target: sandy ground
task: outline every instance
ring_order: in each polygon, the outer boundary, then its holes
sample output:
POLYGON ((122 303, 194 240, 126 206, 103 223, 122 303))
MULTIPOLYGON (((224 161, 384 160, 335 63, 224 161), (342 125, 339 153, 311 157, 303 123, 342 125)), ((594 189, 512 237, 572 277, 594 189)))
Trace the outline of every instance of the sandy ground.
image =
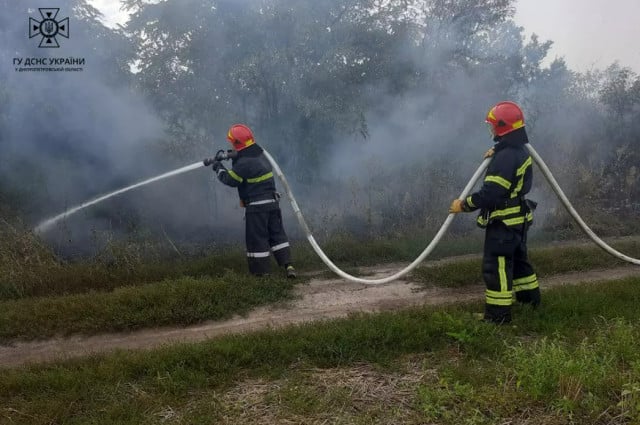
MULTIPOLYGON (((405 307, 423 305, 435 305, 481 299, 484 293, 482 284, 460 288, 426 288, 410 281, 400 280, 381 285, 367 285, 350 282, 340 278, 330 279, 313 278, 309 283, 297 285, 296 299, 287 303, 257 308, 245 316, 223 321, 210 322, 183 328, 168 328, 147 329, 133 332, 90 336, 77 336, 38 341, 16 342, 9 345, 0 345, 0 367, 14 367, 27 364, 84 356, 121 349, 149 349, 169 344, 200 341, 226 334, 241 333, 268 328, 278 328, 298 323, 343 317, 355 312, 372 312, 399 309, 405 307)), ((611 280, 632 276, 640 276, 640 267, 630 265, 617 268, 559 275, 540 280, 542 289, 559 285, 611 280)), ((391 264, 382 266, 362 269, 367 278, 383 277, 399 271, 404 264, 391 264)))

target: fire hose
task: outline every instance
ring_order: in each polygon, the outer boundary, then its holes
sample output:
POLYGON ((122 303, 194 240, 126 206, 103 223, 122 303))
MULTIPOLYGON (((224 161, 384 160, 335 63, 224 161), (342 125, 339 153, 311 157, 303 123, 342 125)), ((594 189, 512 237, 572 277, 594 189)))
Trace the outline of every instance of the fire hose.
MULTIPOLYGON (((416 259, 403 269, 387 277, 375 279, 365 279, 346 273, 334 264, 321 249, 312 234, 303 216, 287 180, 279 166, 270 154, 264 149, 265 155, 271 164, 274 171, 282 183, 285 192, 291 204, 293 211, 305 233, 308 241, 316 253, 327 266, 338 275, 350 281, 370 285, 384 284, 398 279, 409 273, 429 255, 438 244, 450 225, 455 215, 452 213, 447 216, 442 226, 428 245, 416 259)), ((599 246, 611 255, 630 263, 640 265, 640 260, 628 256, 619 252, 607 244, 592 231, 582 219, 573 207, 553 176, 546 164, 531 145, 527 143, 528 150, 550 185, 569 213, 587 235, 599 246)), ((477 169, 461 193, 458 199, 465 199, 490 163, 491 158, 486 158, 477 169)))
MULTIPOLYGON (((316 253, 331 270, 343 278, 359 283, 368 284, 384 284, 398 279, 410 272, 428 256, 438 244, 454 218, 455 214, 449 214, 433 239, 420 255, 406 267, 398 272, 384 278, 372 279, 365 279, 348 274, 337 267, 326 255, 315 240, 302 214, 288 182, 279 166, 268 152, 264 150, 265 155, 282 184, 296 216, 306 235, 307 239, 316 253)), ((147 184, 204 166, 210 165, 217 161, 232 159, 237 154, 233 150, 219 150, 214 158, 210 158, 143 181, 115 191, 86 202, 42 222, 34 229, 34 233, 40 233, 49 229, 57 222, 83 209, 117 195, 147 184)), ((587 235, 600 247, 608 253, 622 260, 640 266, 640 260, 628 256, 619 252, 608 245, 589 228, 573 207, 544 162, 531 145, 527 144, 528 150, 550 185, 569 213, 587 235)), ((487 158, 481 164, 475 172, 461 193, 458 199, 465 199, 488 166, 491 159, 487 158)))
POLYGON ((561 201, 563 205, 585 233, 601 248, 610 254, 622 260, 636 265, 640 265, 640 260, 628 256, 619 252, 607 244, 593 232, 581 218, 560 187, 547 166, 539 155, 531 145, 527 144, 527 147, 531 155, 547 180, 553 190, 561 201))

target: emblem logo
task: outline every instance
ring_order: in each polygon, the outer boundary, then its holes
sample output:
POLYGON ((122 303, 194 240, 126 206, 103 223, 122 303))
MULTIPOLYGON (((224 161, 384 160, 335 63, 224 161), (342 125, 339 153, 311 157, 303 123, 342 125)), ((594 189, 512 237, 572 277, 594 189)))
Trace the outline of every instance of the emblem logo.
POLYGON ((40 21, 30 17, 29 20, 29 39, 38 36, 42 36, 39 46, 41 48, 58 48, 60 46, 56 38, 59 35, 66 38, 69 38, 69 19, 68 17, 58 21, 56 17, 60 9, 58 8, 39 8, 39 10, 42 20, 40 21))

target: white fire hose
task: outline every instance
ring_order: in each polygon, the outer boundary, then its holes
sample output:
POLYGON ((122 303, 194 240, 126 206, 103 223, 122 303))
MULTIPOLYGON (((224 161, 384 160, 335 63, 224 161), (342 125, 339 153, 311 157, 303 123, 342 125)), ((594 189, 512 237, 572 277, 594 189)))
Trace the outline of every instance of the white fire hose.
POLYGON ((640 265, 640 260, 628 256, 619 252, 607 244, 592 231, 582 219, 573 207, 548 168, 542 159, 532 146, 527 143, 527 147, 531 155, 556 194, 569 213, 579 225, 586 234, 600 247, 610 254, 624 261, 632 263, 636 265, 640 265))
MULTIPOLYGON (((306 235, 307 239, 316 253, 331 270, 340 276, 350 281, 370 285, 384 284, 398 279, 409 273, 429 255, 440 241, 456 214, 449 214, 440 229, 426 248, 414 261, 403 269, 387 277, 375 279, 365 279, 348 274, 339 268, 329 259, 316 242, 300 210, 286 178, 278 165, 268 152, 264 150, 265 155, 271 164, 276 174, 282 182, 284 190, 289 199, 295 214, 306 235)), ((625 261, 635 264, 640 266, 640 260, 630 257, 619 252, 608 245, 589 228, 573 207, 544 162, 531 145, 526 144, 531 155, 556 194, 566 209, 587 235, 599 246, 610 254, 625 261)), ((465 199, 488 166, 491 159, 487 158, 481 164, 475 172, 461 193, 458 199, 465 199)))
MULTIPOLYGON (((405 268, 394 274, 383 278, 375 279, 365 279, 348 274, 337 267, 325 254, 315 240, 306 222, 303 217, 286 178, 278 165, 268 152, 264 150, 266 156, 283 185, 285 191, 291 203, 294 212, 307 237, 309 242, 316 253, 331 270, 340 276, 351 281, 366 284, 382 284, 397 280, 411 271, 428 256, 439 242, 456 214, 449 214, 433 239, 421 254, 410 264, 405 268)), ((630 263, 640 265, 640 260, 625 255, 612 248, 603 241, 588 227, 575 210, 557 183, 546 165, 531 145, 527 144, 528 150, 554 191, 570 214, 588 236, 599 246, 611 255, 630 263)), ((111 197, 150 183, 207 165, 206 161, 198 162, 129 186, 99 197, 75 207, 42 222, 34 229, 34 233, 41 233, 49 229, 57 222, 81 210, 111 197)), ((488 166, 490 159, 488 158, 483 161, 469 181, 460 195, 458 199, 465 199, 488 166)))

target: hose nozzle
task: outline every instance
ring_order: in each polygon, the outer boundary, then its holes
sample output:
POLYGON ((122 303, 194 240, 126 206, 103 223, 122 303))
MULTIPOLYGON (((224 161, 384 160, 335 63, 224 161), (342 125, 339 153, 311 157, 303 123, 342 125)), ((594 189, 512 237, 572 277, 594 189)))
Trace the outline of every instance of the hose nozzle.
POLYGON ((236 157, 238 153, 234 150, 228 150, 226 151, 222 150, 218 150, 214 158, 207 158, 203 160, 203 162, 204 166, 208 166, 212 164, 217 161, 220 161, 232 159, 236 157))

